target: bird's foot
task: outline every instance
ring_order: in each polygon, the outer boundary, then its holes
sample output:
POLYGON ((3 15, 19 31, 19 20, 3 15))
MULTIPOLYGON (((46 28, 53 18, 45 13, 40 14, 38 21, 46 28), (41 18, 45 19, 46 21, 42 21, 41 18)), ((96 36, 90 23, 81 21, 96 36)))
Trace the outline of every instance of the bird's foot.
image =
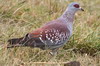
POLYGON ((54 56, 58 54, 58 52, 51 52, 53 51, 49 52, 50 54, 50 55, 54 56))
POLYGON ((49 53, 53 56, 56 56, 58 54, 57 50, 59 49, 51 49, 53 50, 49 53))

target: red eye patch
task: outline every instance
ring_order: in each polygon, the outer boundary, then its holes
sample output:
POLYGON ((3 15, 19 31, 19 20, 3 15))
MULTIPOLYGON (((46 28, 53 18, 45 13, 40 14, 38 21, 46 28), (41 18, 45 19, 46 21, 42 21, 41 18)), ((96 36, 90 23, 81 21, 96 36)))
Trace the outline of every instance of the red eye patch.
POLYGON ((75 4, 74 7, 79 8, 79 5, 77 4, 75 4))

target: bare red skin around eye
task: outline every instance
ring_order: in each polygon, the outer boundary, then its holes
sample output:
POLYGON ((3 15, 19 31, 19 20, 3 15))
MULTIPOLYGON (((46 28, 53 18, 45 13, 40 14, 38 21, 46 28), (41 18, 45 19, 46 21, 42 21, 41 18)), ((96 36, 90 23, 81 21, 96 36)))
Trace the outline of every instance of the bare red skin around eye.
POLYGON ((77 4, 75 4, 74 7, 79 8, 79 5, 77 4))

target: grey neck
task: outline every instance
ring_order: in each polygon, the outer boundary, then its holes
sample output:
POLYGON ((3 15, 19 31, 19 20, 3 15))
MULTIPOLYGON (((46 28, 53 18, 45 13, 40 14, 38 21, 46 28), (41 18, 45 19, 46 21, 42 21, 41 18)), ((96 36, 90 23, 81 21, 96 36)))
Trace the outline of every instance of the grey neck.
POLYGON ((62 18, 66 19, 67 22, 72 22, 73 23, 75 13, 76 12, 69 9, 64 10, 66 11, 61 15, 61 19, 62 18))

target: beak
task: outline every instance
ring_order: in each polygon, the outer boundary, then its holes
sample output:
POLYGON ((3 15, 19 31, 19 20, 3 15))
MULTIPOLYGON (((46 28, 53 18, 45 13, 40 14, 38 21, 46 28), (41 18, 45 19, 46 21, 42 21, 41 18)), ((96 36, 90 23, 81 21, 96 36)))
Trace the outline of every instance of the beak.
POLYGON ((80 7, 79 9, 82 11, 84 11, 84 9, 80 7))

